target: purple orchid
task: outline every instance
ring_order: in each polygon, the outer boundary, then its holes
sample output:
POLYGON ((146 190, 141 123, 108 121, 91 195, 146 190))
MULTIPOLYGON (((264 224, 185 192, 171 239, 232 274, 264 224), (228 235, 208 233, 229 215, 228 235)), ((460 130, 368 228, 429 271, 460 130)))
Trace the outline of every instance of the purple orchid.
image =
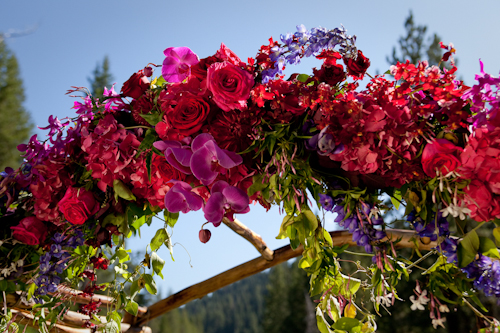
POLYGON ((190 167, 191 158, 193 154, 191 150, 188 146, 183 146, 179 141, 173 141, 167 140, 165 141, 158 141, 153 143, 153 146, 163 152, 168 163, 179 171, 189 175, 192 174, 190 167))
POLYGON ((180 212, 187 213, 192 210, 196 211, 203 207, 203 199, 199 195, 192 191, 192 187, 187 183, 181 181, 171 180, 174 185, 166 194, 164 200, 166 209, 171 213, 175 213, 180 212))
POLYGON ((219 173, 225 173, 225 169, 229 169, 242 163, 243 161, 242 157, 235 153, 218 147, 213 137, 207 133, 202 133, 194 139, 191 146, 193 153, 190 163, 191 170, 195 177, 205 185, 210 185, 215 180, 219 173))
POLYGON ((172 83, 182 82, 185 79, 190 75, 190 70, 191 66, 196 65, 199 61, 198 56, 187 47, 170 47, 165 50, 163 55, 167 56, 163 62, 162 71, 162 75, 165 80, 172 83))
POLYGON ((204 208, 204 214, 207 221, 212 222, 216 227, 219 226, 225 216, 230 220, 234 222, 233 214, 236 213, 244 214, 250 211, 249 204, 249 197, 244 191, 236 187, 230 185, 226 182, 221 180, 213 184, 211 191, 211 195, 204 208))

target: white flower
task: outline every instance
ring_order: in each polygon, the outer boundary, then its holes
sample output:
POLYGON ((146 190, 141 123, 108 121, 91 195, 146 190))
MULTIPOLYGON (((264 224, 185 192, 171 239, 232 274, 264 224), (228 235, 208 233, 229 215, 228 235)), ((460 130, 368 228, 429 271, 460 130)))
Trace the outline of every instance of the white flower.
POLYGON ((10 275, 10 270, 7 266, 6 268, 3 268, 0 272, 0 274, 5 276, 6 277, 10 275))
POLYGON ((16 266, 21 267, 24 265, 24 261, 23 259, 19 259, 16 263, 16 266))
POLYGON ((424 306, 431 300, 425 295, 427 295, 427 291, 425 290, 423 290, 422 294, 417 297, 419 298, 415 300, 415 296, 414 295, 410 296, 410 300, 413 304, 411 306, 411 310, 415 311, 416 310, 425 310, 425 308, 424 306))
POLYGON ((441 211, 443 217, 447 217, 448 215, 452 215, 454 218, 458 217, 462 220, 464 220, 465 219, 467 215, 471 213, 471 210, 466 207, 460 206, 460 207, 454 204, 449 204, 449 206, 440 210, 440 213, 441 211))
POLYGON ((384 296, 377 296, 376 299, 377 304, 381 304, 386 307, 390 307, 392 304, 392 298, 393 294, 388 294, 384 296))
POLYGON ((451 312, 450 311, 447 305, 445 304, 441 304, 443 305, 439 305, 439 311, 443 313, 447 312, 451 312))
POLYGON ((441 326, 441 327, 445 328, 444 323, 446 321, 446 317, 442 317, 444 318, 435 319, 437 318, 433 319, 432 320, 432 324, 435 330, 436 328, 437 330, 437 326, 441 326))

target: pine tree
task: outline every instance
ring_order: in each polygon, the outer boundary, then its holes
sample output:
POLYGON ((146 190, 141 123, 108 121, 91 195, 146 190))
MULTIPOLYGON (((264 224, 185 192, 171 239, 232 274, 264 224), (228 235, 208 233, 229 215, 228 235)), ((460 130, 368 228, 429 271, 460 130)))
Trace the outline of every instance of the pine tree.
POLYGON ((406 37, 400 37, 398 41, 399 45, 399 56, 397 53, 396 47, 393 48, 392 57, 387 57, 386 59, 389 64, 393 65, 400 61, 402 63, 409 59, 411 63, 415 64, 420 60, 428 60, 430 65, 438 65, 441 59, 443 53, 439 45, 441 38, 435 32, 432 37, 426 38, 427 27, 423 25, 415 25, 414 18, 411 10, 406 20, 404 25, 406 32, 406 37))
POLYGON ((102 96, 104 91, 104 87, 111 88, 114 78, 110 71, 110 65, 108 56, 105 56, 103 60, 102 64, 97 63, 96 67, 93 72, 93 77, 88 79, 92 96, 97 97, 102 96))
POLYGON ((20 77, 18 62, 15 56, 7 47, 2 35, 0 33, 0 142, 3 142, 0 146, 0 171, 2 171, 8 166, 16 169, 22 161, 21 155, 17 148, 18 145, 27 141, 33 126, 30 120, 29 114, 22 105, 25 99, 22 81, 20 77))

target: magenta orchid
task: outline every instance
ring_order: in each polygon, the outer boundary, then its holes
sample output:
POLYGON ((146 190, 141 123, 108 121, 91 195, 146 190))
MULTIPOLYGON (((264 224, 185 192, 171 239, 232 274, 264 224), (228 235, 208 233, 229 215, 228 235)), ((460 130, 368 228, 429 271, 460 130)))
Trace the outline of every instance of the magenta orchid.
POLYGON ((204 208, 205 217, 208 221, 213 223, 217 228, 220 224, 225 216, 231 221, 234 221, 233 214, 236 213, 244 214, 250 211, 249 204, 249 197, 245 192, 238 188, 230 185, 224 181, 217 181, 212 185, 211 195, 204 208))
POLYGON ((194 139, 191 146, 193 151, 190 164, 191 170, 196 178, 200 180, 205 185, 209 185, 215 180, 219 173, 225 173, 225 170, 232 168, 242 163, 243 161, 242 157, 235 153, 218 147, 212 135, 203 132, 194 139))
POLYGON ((193 192, 191 185, 181 181, 172 180, 174 186, 166 193, 164 201, 167 210, 172 213, 176 213, 180 212, 187 213, 190 211, 196 211, 200 209, 203 205, 203 199, 197 194, 193 192))
POLYGON ((185 79, 190 75, 190 70, 191 66, 196 65, 199 61, 198 56, 187 47, 170 47, 165 50, 163 55, 167 56, 163 62, 162 71, 162 75, 165 80, 172 83, 181 82, 185 79))

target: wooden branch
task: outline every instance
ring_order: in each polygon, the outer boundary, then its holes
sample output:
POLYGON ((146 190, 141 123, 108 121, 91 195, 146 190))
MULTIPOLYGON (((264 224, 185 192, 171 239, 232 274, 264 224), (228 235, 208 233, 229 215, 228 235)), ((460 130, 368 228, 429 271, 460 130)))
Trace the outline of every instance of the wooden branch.
POLYGON ((267 247, 266 243, 262 239, 260 235, 258 235, 237 219, 234 219, 234 221, 230 221, 228 218, 224 217, 223 219, 223 223, 235 232, 250 242, 257 250, 261 254, 263 258, 269 261, 273 260, 273 251, 267 247))
MULTIPOLYGON (((133 326, 141 326, 150 320, 181 306, 193 300, 204 297, 206 295, 233 283, 277 265, 290 259, 301 255, 304 246, 300 245, 297 249, 293 250, 290 246, 285 246, 274 251, 274 256, 272 260, 266 260, 262 256, 235 267, 204 281, 189 287, 158 302, 150 306, 146 314, 141 316, 133 317, 129 316, 124 318, 124 322, 130 323, 133 326)), ((400 238, 400 242, 394 246, 400 248, 404 247, 413 248, 417 245, 420 250, 429 250, 437 245, 435 241, 427 244, 421 242, 415 232, 407 230, 398 230, 394 229, 386 231, 387 239, 395 240, 400 238), (413 239, 417 240, 414 244, 413 239)), ((356 245, 352 240, 352 234, 348 231, 333 231, 329 233, 331 234, 334 246, 341 246, 345 244, 356 245)))
MULTIPOLYGON (((62 322, 57 323, 54 327, 50 332, 82 333, 92 333, 92 330, 89 328, 82 328, 84 325, 84 321, 88 319, 88 317, 78 313, 71 311, 67 313, 70 318, 66 316, 62 322), (72 326, 67 324, 77 324, 76 326, 72 326)), ((27 311, 13 309, 12 311, 15 316, 16 314, 16 322, 24 324, 32 327, 37 328, 33 323, 34 316, 27 311)), ((127 323, 121 323, 121 332, 132 333, 152 333, 151 328, 146 326, 140 327, 131 327, 131 325, 127 323)), ((101 321, 106 322, 105 317, 101 317, 101 321)))

